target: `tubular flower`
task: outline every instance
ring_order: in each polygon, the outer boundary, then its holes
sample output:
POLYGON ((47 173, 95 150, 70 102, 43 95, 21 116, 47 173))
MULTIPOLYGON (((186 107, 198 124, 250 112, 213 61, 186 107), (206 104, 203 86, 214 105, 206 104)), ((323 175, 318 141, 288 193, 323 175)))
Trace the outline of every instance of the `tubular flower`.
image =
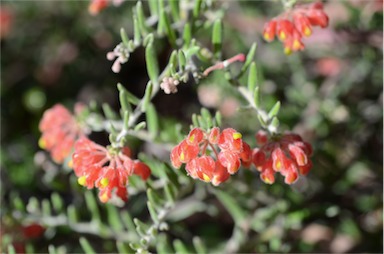
POLYGON ((225 129, 220 133, 220 129, 218 127, 214 127, 208 133, 199 128, 192 129, 187 137, 175 147, 173 149, 170 156, 172 164, 175 168, 179 168, 182 164, 186 163, 186 171, 192 178, 201 180, 206 182, 210 182, 216 186, 228 179, 230 175, 237 172, 241 164, 246 167, 249 167, 252 162, 252 153, 248 144, 243 141, 240 133, 233 129, 229 128, 225 129))
POLYGON ((126 186, 128 183, 128 177, 133 174, 140 176, 145 181, 151 174, 150 168, 142 162, 130 159, 130 151, 127 147, 117 150, 112 148, 108 149, 91 141, 85 137, 78 139, 75 145, 75 151, 72 157, 73 163, 73 168, 75 173, 78 178, 78 183, 90 189, 95 187, 99 189, 99 199, 104 203, 108 201, 112 196, 114 194, 123 200, 126 201, 128 197, 126 186))
POLYGON ((265 24, 263 35, 264 39, 269 42, 273 41, 276 35, 284 45, 284 53, 289 54, 293 51, 303 50, 305 47, 302 41, 302 36, 309 37, 312 33, 312 26, 319 26, 322 28, 328 27, 328 17, 324 11, 323 6, 321 2, 304 5, 299 5, 290 10, 287 11, 265 24))
MULTIPOLYGON (((272 141, 264 143, 260 148, 254 148, 252 158, 253 162, 260 174, 261 179, 266 183, 271 184, 275 182, 275 173, 278 172, 285 177, 285 183, 291 184, 297 180, 299 175, 306 175, 312 166, 312 162, 309 159, 312 153, 312 148, 310 144, 303 141, 299 135, 293 134, 285 134, 273 137, 272 141)), ((258 137, 265 135, 261 132, 255 136, 258 137)))
POLYGON ((81 112, 83 107, 80 103, 75 106, 75 116, 70 113, 62 104, 57 104, 45 112, 39 124, 39 128, 42 133, 42 135, 39 141, 39 146, 43 149, 49 151, 54 161, 58 163, 62 163, 66 157, 68 157, 72 151, 75 141, 81 136, 85 134, 85 130, 76 118, 81 112))

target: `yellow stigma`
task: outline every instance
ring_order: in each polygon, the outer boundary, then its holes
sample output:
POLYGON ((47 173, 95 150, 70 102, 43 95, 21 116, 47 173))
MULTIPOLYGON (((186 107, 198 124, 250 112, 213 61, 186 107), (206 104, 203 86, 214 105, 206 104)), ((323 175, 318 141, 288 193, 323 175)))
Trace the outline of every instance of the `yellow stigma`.
POLYGON ((310 28, 308 27, 307 26, 304 30, 304 35, 306 36, 310 36, 312 32, 310 28))
POLYGON ((86 182, 86 176, 83 176, 79 177, 77 181, 78 181, 78 184, 84 186, 86 182))
POLYGON ((193 142, 195 138, 195 135, 192 135, 189 139, 190 142, 193 142))
POLYGON ((44 139, 42 138, 40 138, 38 142, 39 147, 43 149, 47 148, 46 147, 46 143, 44 139))
POLYGON ((298 40, 294 40, 293 44, 293 48, 296 49, 300 49, 301 44, 300 43, 298 40))
POLYGON ((100 182, 102 188, 108 187, 107 186, 109 182, 108 178, 102 178, 100 182))
POLYGON ((275 165, 275 169, 276 171, 280 171, 281 167, 281 162, 279 161, 281 160, 277 161, 275 165))
POLYGON ((272 184, 273 183, 272 179, 268 178, 269 177, 264 177, 264 182, 268 184, 272 184))
POLYGON ((106 192, 101 196, 99 198, 101 202, 106 203, 109 199, 107 192, 106 192))
POLYGON ((180 161, 184 161, 185 160, 185 156, 184 152, 181 152, 180 157, 180 161))
POLYGON ((284 53, 287 55, 290 55, 292 52, 290 48, 289 47, 285 47, 284 49, 284 53))
POLYGON ((67 165, 69 168, 73 168, 73 160, 72 159, 68 161, 67 165))
POLYGON ((242 134, 237 132, 235 133, 233 133, 233 139, 238 140, 236 139, 241 139, 242 138, 242 134))
POLYGON ((211 179, 209 176, 203 173, 203 177, 204 181, 209 182, 211 179))

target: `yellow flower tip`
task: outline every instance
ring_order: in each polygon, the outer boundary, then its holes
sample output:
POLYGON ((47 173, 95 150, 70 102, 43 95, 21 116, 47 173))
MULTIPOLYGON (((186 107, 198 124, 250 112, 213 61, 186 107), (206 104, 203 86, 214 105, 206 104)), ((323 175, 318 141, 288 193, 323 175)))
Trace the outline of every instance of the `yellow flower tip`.
POLYGON ((107 187, 109 182, 108 178, 102 178, 100 182, 102 188, 103 188, 107 187))
POLYGON ((78 181, 78 184, 84 186, 86 182, 86 176, 83 176, 79 177, 77 181, 78 181))
POLYGON ((265 183, 270 184, 274 183, 273 182, 273 180, 267 177, 264 177, 263 179, 265 183))
POLYGON ((270 35, 268 33, 264 33, 263 36, 266 41, 270 41, 271 39, 270 35))
POLYGON ((211 178, 207 175, 203 173, 203 177, 204 181, 209 182, 211 181, 211 178))
POLYGON ((181 152, 179 157, 180 159, 180 161, 184 161, 185 160, 185 156, 184 152, 181 152))
POLYGON ((73 168, 73 160, 72 159, 68 161, 67 165, 69 168, 73 168))
POLYGON ((242 134, 237 132, 235 133, 233 133, 233 138, 234 140, 241 139, 242 138, 242 134))
POLYGON ((191 135, 189 139, 190 142, 192 143, 194 141, 195 137, 195 135, 191 135))
POLYGON ((309 36, 313 33, 312 32, 310 28, 308 27, 307 26, 304 30, 304 35, 308 37, 309 36))
POLYGON ((277 161, 275 165, 275 169, 276 171, 280 171, 281 169, 281 165, 282 165, 280 161, 277 161))
POLYGON ((281 31, 283 32, 280 32, 279 36, 280 40, 284 41, 287 37, 288 36, 284 33, 286 32, 281 31))
POLYGON ((109 199, 108 194, 105 192, 103 195, 99 196, 99 198, 102 203, 106 203, 109 199))
POLYGON ((46 143, 44 139, 42 138, 40 138, 38 142, 39 147, 43 149, 47 148, 46 147, 46 143))
POLYGON ((289 55, 293 52, 292 51, 289 47, 285 47, 284 49, 284 53, 287 55, 289 55))
POLYGON ((301 44, 298 40, 294 40, 293 45, 293 49, 297 50, 300 49, 301 44))

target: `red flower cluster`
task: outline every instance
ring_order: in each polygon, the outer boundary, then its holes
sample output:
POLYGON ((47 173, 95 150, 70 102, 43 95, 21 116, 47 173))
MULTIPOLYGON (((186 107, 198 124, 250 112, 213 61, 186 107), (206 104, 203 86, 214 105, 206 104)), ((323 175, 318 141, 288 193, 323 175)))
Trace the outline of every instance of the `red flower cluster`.
POLYGON ((192 129, 186 139, 179 143, 171 152, 171 161, 174 167, 178 168, 184 163, 186 163, 186 170, 191 177, 195 179, 197 178, 206 182, 212 182, 212 184, 216 186, 228 179, 230 175, 237 172, 241 163, 246 167, 250 166, 252 162, 252 154, 249 145, 242 140, 242 135, 235 130, 230 128, 224 129, 220 134, 220 128, 214 127, 209 132, 205 132, 199 128, 192 129), (216 161, 211 155, 212 152, 216 156, 216 161), (220 153, 218 151, 220 147, 220 153))
POLYGON ((130 157, 130 152, 129 148, 125 147, 119 150, 112 148, 108 149, 91 141, 84 137, 78 140, 75 145, 75 150, 72 157, 73 163, 73 168, 78 179, 78 183, 89 188, 97 187, 100 190, 99 195, 99 199, 104 203, 108 201, 112 196, 114 194, 123 200, 126 201, 128 197, 126 186, 128 182, 128 176, 134 174, 138 175, 145 181, 151 174, 150 168, 145 164, 137 160, 132 160, 130 157))
POLYGON ((269 42, 273 41, 276 35, 284 44, 284 50, 286 54, 290 54, 292 51, 296 51, 304 49, 304 45, 301 39, 304 36, 310 36, 312 33, 312 26, 319 26, 323 28, 328 27, 328 17, 323 10, 323 6, 321 2, 317 2, 309 5, 301 5, 294 8, 273 19, 269 22, 265 24, 263 35, 265 40, 269 42))
MULTIPOLYGON (((39 128, 42 133, 42 135, 39 141, 39 146, 44 149, 50 152, 52 157, 54 161, 58 163, 62 163, 66 157, 70 155, 77 137, 78 138, 84 134, 84 130, 73 115, 61 104, 57 104, 45 112, 39 125, 39 128)), ((78 104, 75 107, 75 115, 79 114, 82 109, 82 105, 78 104)))
POLYGON ((290 184, 294 182, 298 179, 298 174, 305 175, 307 174, 312 166, 312 163, 309 158, 312 153, 312 148, 310 144, 306 142, 304 142, 300 136, 295 134, 285 134, 273 137, 271 142, 269 142, 265 132, 259 131, 256 135, 256 139, 262 147, 253 149, 253 162, 257 169, 257 170, 261 172, 260 177, 266 183, 272 184, 275 180, 274 174, 278 172, 285 177, 285 183, 290 184))

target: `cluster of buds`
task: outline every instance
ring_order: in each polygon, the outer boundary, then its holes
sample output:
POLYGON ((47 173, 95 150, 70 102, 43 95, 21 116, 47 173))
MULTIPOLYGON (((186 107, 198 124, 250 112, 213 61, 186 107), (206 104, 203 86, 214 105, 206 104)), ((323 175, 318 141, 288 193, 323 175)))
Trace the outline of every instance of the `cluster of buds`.
POLYGON ((160 87, 164 92, 164 93, 168 94, 173 93, 177 93, 178 90, 177 87, 179 85, 180 81, 177 79, 170 77, 165 77, 162 81, 160 85, 160 87))
POLYGON ((107 53, 107 59, 111 61, 115 60, 111 68, 114 73, 119 73, 121 69, 121 64, 123 64, 127 62, 129 58, 130 54, 129 50, 122 42, 115 47, 113 51, 107 53))
POLYGON ((252 153, 248 144, 242 140, 242 134, 231 128, 224 129, 220 134, 220 128, 214 127, 208 133, 199 128, 195 128, 190 131, 189 135, 172 150, 170 155, 172 164, 175 168, 179 168, 184 162, 186 165, 186 171, 192 178, 201 180, 206 182, 210 182, 216 186, 228 179, 230 175, 236 173, 239 169, 241 163, 246 167, 250 166, 252 162, 252 153), (215 159, 211 156, 214 155, 215 159))
POLYGON ((304 45, 302 41, 303 36, 309 37, 312 33, 312 26, 319 26, 323 28, 328 27, 328 17, 323 10, 323 5, 320 1, 315 3, 297 6, 276 17, 269 22, 265 24, 263 35, 265 40, 269 42, 273 41, 276 35, 284 44, 284 53, 289 54, 293 51, 304 50, 304 45))
POLYGON ((75 104, 75 115, 72 115, 62 104, 56 104, 45 112, 39 125, 39 129, 43 133, 39 141, 39 146, 44 149, 50 152, 51 156, 56 163, 62 163, 66 157, 68 157, 72 151, 75 141, 80 137, 84 135, 86 131, 77 118, 81 113, 84 108, 84 106, 80 104, 75 104))
POLYGON ((130 159, 130 149, 126 147, 119 149, 110 147, 106 148, 93 142, 84 137, 76 141, 74 153, 72 157, 74 171, 78 179, 79 184, 90 189, 95 187, 99 189, 99 199, 104 203, 111 199, 112 195, 115 195, 125 201, 127 200, 128 196, 127 189, 128 177, 133 174, 139 175, 145 181, 151 174, 150 168, 142 162, 130 159))
POLYGON ((268 141, 267 134, 263 131, 259 131, 256 135, 256 139, 261 148, 255 148, 253 151, 253 162, 260 174, 261 179, 266 183, 271 184, 275 182, 275 173, 278 172, 285 177, 285 183, 291 184, 297 180, 300 174, 302 175, 306 175, 312 167, 312 163, 309 158, 312 153, 312 148, 310 144, 303 141, 299 135, 291 133, 273 136, 271 141, 268 141))

